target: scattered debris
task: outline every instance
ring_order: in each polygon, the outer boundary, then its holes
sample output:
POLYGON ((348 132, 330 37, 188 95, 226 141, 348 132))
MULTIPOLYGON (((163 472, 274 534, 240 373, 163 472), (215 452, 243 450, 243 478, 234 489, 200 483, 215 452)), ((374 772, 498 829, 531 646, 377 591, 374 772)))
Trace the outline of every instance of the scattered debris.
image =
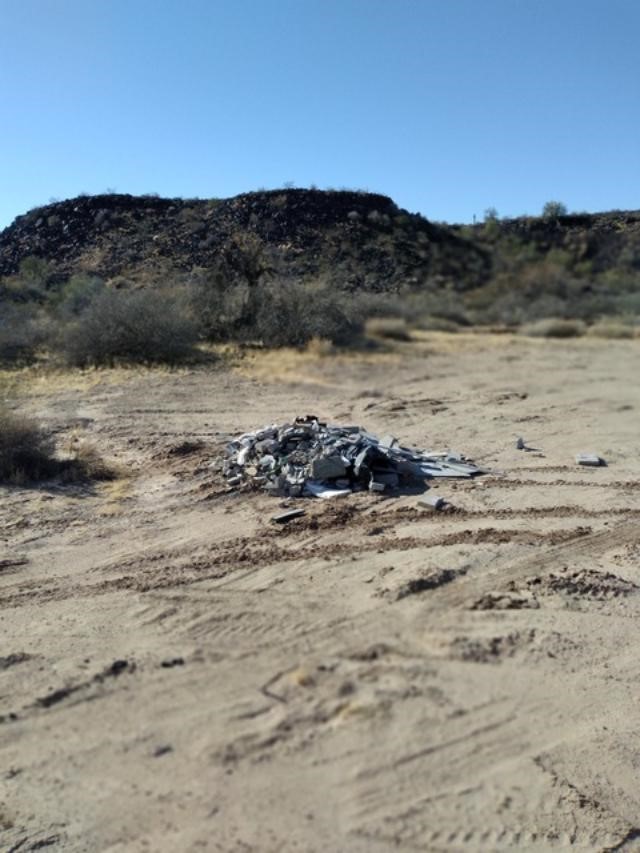
POLYGON ((419 498, 417 502, 418 506, 433 510, 442 510, 446 505, 445 499, 440 496, 428 494, 419 498))
MULTIPOLYGON (((358 426, 327 425, 312 414, 281 425, 274 424, 239 436, 228 444, 222 470, 229 486, 233 488, 260 488, 275 496, 336 498, 363 490, 382 492, 398 488, 402 482, 438 477, 470 477, 484 472, 460 454, 452 452, 436 453, 404 448, 391 434, 379 438, 358 426)), ((273 520, 287 521, 296 516, 286 513, 273 520)))
POLYGON ((575 458, 577 464, 585 466, 597 467, 605 465, 604 460, 596 454, 592 453, 578 453, 575 458))
POLYGON ((279 523, 286 523, 297 518, 305 515, 306 511, 302 509, 295 509, 284 512, 272 517, 272 521, 279 523))
POLYGON ((161 662, 161 667, 166 668, 172 668, 178 666, 183 666, 185 662, 183 657, 176 657, 174 658, 166 659, 161 662))

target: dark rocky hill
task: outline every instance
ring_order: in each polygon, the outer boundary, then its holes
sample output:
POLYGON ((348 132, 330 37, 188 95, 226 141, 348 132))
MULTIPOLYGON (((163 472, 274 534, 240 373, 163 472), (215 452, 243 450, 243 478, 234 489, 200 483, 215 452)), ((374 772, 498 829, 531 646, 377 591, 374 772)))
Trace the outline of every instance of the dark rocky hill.
POLYGON ((491 267, 488 251, 450 229, 400 209, 386 196, 361 192, 287 189, 244 194, 227 200, 188 200, 126 195, 87 196, 50 204, 20 216, 0 234, 0 277, 17 272, 23 259, 35 256, 49 262, 52 281, 61 281, 76 273, 92 273, 106 280, 119 276, 143 283, 154 277, 214 265, 230 242, 249 236, 269 254, 271 264, 284 278, 307 279, 323 277, 328 284, 349 290, 394 291, 407 284, 421 285, 430 280, 455 282, 463 280, 474 286, 486 279, 491 267))
POLYGON ((572 265, 589 260, 592 272, 596 273, 616 267, 624 266, 640 270, 640 211, 612 211, 604 213, 566 215, 553 218, 527 217, 496 221, 492 229, 492 223, 474 226, 472 235, 466 230, 467 236, 486 247, 493 245, 492 255, 509 245, 529 246, 541 257, 554 250, 561 250, 567 253, 572 265))

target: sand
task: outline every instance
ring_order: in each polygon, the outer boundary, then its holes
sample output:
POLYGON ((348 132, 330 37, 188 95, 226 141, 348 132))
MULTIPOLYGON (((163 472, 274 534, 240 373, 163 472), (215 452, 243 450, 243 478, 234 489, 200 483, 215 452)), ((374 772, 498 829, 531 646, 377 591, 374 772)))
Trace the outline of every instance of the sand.
POLYGON ((25 373, 21 379, 21 406, 56 431, 61 448, 88 441, 121 467, 122 475, 115 483, 0 489, 0 849, 15 851, 355 851, 624 850, 640 849, 640 787, 638 783, 640 672, 640 440, 638 436, 639 341, 540 341, 506 336, 433 334, 383 353, 354 356, 258 352, 225 369, 98 371, 77 375, 25 373), (416 496, 355 495, 337 502, 305 500, 306 516, 282 527, 271 522, 282 501, 259 494, 229 493, 212 463, 228 436, 309 411, 339 423, 356 423, 422 448, 459 450, 496 473, 471 481, 438 481, 435 487, 456 509, 442 514, 418 509, 416 496), (577 451, 600 453, 608 467, 580 468, 573 460, 577 451), (532 450, 515 449, 520 435, 532 450))

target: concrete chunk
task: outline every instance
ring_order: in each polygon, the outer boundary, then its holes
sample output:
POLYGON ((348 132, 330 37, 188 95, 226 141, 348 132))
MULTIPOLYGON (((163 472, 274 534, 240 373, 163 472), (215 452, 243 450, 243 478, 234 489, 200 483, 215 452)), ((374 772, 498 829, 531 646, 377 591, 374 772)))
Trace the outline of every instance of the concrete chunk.
POLYGON ((443 509, 446 503, 445 499, 435 494, 428 494, 419 498, 417 502, 419 507, 431 510, 439 510, 443 509))
POLYGON ((343 477, 346 473, 346 466, 340 456, 329 456, 325 457, 319 457, 312 460, 310 471, 311 477, 316 480, 322 480, 333 479, 343 477))
POLYGON ((597 467, 603 465, 604 461, 601 457, 596 454, 592 453, 578 453, 575 458, 577 464, 585 466, 597 467))

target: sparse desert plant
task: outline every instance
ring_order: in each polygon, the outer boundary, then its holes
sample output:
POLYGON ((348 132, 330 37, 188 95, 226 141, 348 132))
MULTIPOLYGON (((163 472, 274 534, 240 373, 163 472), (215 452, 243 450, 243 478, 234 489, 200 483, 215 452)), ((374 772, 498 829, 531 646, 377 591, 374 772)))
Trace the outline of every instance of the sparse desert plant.
POLYGON ((242 329, 242 333, 247 340, 257 340, 270 347, 280 347, 284 346, 303 347, 313 338, 321 338, 339 346, 349 346, 362 337, 364 323, 348 294, 332 292, 323 288, 313 288, 291 283, 275 283, 256 289, 255 296, 253 322, 242 329))
POLYGON ((85 442, 77 442, 65 458, 57 458, 54 437, 35 419, 14 412, 4 404, 0 404, 0 482, 13 485, 22 485, 49 479, 58 478, 67 483, 112 480, 118 476, 118 471, 103 459, 96 447, 85 442))
POLYGON ((557 338, 573 338, 582 336, 585 332, 585 324, 579 320, 556 318, 544 318, 537 321, 520 326, 519 333, 532 337, 557 338))
POLYGON ((6 406, 0 405, 0 482, 16 484, 46 478, 54 475, 58 469, 54 455, 54 443, 52 437, 34 420, 10 411, 6 406))
POLYGON ((59 462, 59 474, 65 482, 110 481, 117 479, 119 475, 118 469, 106 461, 95 445, 81 440, 73 449, 69 457, 59 462))
POLYGON ((417 325, 418 328, 424 331, 437 331, 442 332, 455 333, 460 330, 460 326, 456 323, 448 319, 434 315, 423 317, 417 325))
POLYGON ((549 219, 567 215, 568 211, 566 205, 561 202, 552 200, 545 203, 543 207, 542 214, 543 218, 549 219))
POLYGON ((55 301, 56 310, 60 318, 69 319, 79 315, 86 309, 95 298, 105 290, 105 284, 101 278, 84 274, 78 274, 71 277, 56 296, 55 301))
POLYGON ((0 306, 0 362, 8 363, 25 362, 32 360, 39 345, 46 339, 47 331, 44 323, 34 303, 14 304, 3 302, 0 306))
POLYGON ((27 256, 21 261, 18 272, 5 278, 3 284, 8 297, 16 302, 33 301, 43 301, 46 297, 46 290, 51 271, 50 264, 43 259, 35 256, 27 256))
POLYGON ((156 291, 138 291, 128 292, 107 290, 97 296, 77 319, 64 327, 58 339, 58 349, 68 363, 75 366, 98 365, 113 365, 117 362, 152 363, 176 363, 192 356, 198 337, 197 323, 189 314, 182 301, 174 295, 156 291))

